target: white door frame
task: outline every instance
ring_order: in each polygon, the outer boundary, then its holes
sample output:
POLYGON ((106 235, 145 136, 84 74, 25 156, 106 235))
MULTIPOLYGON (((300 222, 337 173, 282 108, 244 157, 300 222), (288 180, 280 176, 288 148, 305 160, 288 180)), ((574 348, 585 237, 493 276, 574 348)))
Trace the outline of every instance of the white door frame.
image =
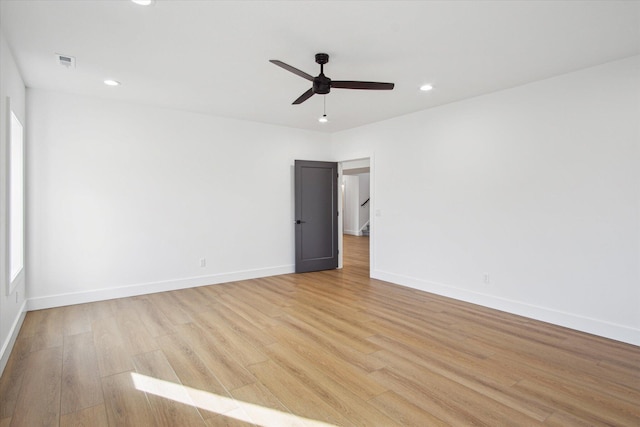
POLYGON ((338 258, 338 268, 343 268, 343 236, 344 232, 343 221, 344 212, 342 179, 343 175, 343 163, 359 160, 369 160, 370 180, 370 224, 369 247, 369 258, 370 266, 369 277, 372 277, 375 269, 375 232, 376 228, 375 209, 375 168, 374 155, 370 154, 365 156, 349 159, 338 160, 338 190, 339 194, 338 201, 338 205, 341 219, 338 222, 338 247, 339 251, 338 258))

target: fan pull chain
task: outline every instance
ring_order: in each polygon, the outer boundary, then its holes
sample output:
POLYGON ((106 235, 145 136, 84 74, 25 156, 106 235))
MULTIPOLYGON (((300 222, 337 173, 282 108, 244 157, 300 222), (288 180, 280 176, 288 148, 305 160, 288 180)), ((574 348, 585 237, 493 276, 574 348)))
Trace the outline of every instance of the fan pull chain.
POLYGON ((326 95, 322 95, 323 97, 323 115, 317 120, 321 123, 327 123, 328 121, 328 119, 326 115, 326 95))

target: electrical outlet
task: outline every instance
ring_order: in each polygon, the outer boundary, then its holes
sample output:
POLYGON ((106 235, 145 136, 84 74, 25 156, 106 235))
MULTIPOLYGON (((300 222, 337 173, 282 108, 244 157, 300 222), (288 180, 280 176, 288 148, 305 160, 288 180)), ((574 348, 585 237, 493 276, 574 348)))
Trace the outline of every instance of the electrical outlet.
POLYGON ((490 277, 489 273, 484 273, 483 276, 483 283, 486 284, 490 284, 490 277))
POLYGON ((200 261, 200 267, 206 267, 206 258, 201 258, 200 261))

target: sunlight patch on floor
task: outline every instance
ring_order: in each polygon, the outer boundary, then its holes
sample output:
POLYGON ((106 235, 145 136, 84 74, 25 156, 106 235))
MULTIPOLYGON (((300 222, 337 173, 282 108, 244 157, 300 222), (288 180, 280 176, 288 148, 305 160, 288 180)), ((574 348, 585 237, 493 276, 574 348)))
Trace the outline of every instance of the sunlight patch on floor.
POLYGON ((327 427, 336 427, 332 424, 297 416, 293 414, 215 394, 167 381, 132 372, 131 376, 137 390, 185 404, 197 407, 210 412, 220 414, 227 417, 265 427, 302 426, 327 427))

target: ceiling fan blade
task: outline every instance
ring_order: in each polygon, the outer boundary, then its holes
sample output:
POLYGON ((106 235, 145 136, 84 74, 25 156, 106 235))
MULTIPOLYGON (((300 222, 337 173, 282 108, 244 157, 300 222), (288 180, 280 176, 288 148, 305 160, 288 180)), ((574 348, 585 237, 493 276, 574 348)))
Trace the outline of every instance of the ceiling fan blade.
POLYGON ((293 73, 310 81, 313 81, 313 76, 310 75, 302 71, 283 62, 278 60, 270 60, 270 62, 284 69, 293 73))
POLYGON ((292 103, 293 105, 300 104, 308 99, 312 96, 314 95, 313 88, 310 88, 309 90, 304 93, 292 103))
POLYGON ((331 80, 331 88, 355 89, 374 90, 392 90, 394 87, 394 83, 367 82, 361 81, 339 81, 331 80))

